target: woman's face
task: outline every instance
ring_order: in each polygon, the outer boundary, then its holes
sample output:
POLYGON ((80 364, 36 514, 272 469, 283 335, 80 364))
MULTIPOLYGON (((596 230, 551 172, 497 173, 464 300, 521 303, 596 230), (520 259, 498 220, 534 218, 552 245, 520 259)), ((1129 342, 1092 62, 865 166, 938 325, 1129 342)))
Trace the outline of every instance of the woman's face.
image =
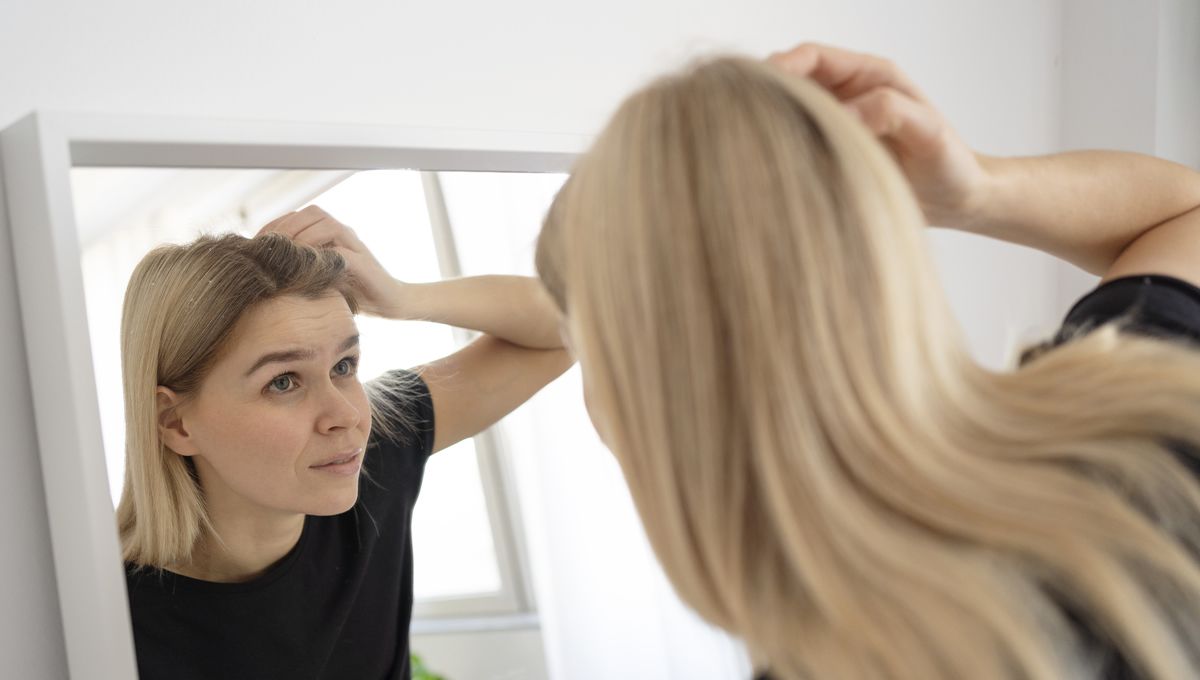
POLYGON ((350 310, 341 295, 334 294, 314 300, 293 296, 274 299, 252 308, 238 321, 229 343, 193 399, 183 404, 178 412, 180 434, 165 440, 179 454, 192 456, 210 508, 220 504, 235 512, 276 511, 321 515, 337 514, 351 508, 357 497, 358 477, 370 428, 369 402, 357 376, 358 332, 350 310), (349 462, 329 465, 335 459, 349 462))

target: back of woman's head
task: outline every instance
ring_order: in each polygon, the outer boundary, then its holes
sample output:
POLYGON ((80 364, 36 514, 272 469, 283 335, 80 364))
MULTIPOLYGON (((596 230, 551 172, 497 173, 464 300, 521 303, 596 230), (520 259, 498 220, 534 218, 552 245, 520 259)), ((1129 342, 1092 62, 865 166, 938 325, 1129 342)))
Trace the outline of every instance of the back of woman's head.
MULTIPOLYGON (((750 370, 798 367, 806 384, 830 378, 821 371, 850 371, 920 405, 919 394, 903 394, 921 383, 911 373, 915 363, 929 363, 953 379, 964 355, 924 246, 923 219, 907 185, 881 146, 817 85, 785 77, 765 65, 747 60, 721 58, 658 81, 625 102, 588 154, 580 160, 552 208, 538 254, 539 271, 573 323, 585 328, 578 343, 610 338, 615 352, 637 336, 644 343, 626 353, 631 360, 685 343, 690 357, 740 361, 750 370)), ((860 377, 840 374, 837 380, 854 381, 860 377)))
POLYGON ((565 314, 597 427, 621 464, 651 543, 678 593, 704 617, 745 639, 752 653, 779 677, 1086 678, 1093 662, 1074 616, 1088 621, 1140 668, 1164 677, 1185 677, 1196 668, 1186 648, 1200 637, 1187 607, 1200 603, 1200 573, 1180 543, 1200 543, 1200 492, 1162 445, 1159 434, 1200 441, 1200 359, 1160 343, 1101 332, 1054 351, 1060 356, 1010 375, 987 372, 970 359, 939 287, 924 242, 924 221, 900 171, 880 144, 822 88, 749 60, 724 57, 658 80, 626 100, 554 200, 538 245, 538 273, 565 314), (1060 380, 1091 361, 1104 363, 1085 393, 1060 380), (1153 391, 1176 398, 1144 400, 1136 411, 1129 402, 1153 391))
POLYGON ((239 319, 258 304, 283 296, 300 296, 312 299, 331 294, 343 296, 352 313, 358 311, 343 258, 334 251, 309 248, 279 234, 270 233, 251 239, 236 235, 204 236, 189 244, 162 246, 147 254, 135 269, 126 290, 121 329, 121 345, 126 422, 126 475, 118 516, 125 561, 158 568, 187 559, 198 537, 207 527, 203 496, 190 460, 166 450, 158 431, 156 388, 164 385, 185 400, 194 395, 227 344, 239 319))

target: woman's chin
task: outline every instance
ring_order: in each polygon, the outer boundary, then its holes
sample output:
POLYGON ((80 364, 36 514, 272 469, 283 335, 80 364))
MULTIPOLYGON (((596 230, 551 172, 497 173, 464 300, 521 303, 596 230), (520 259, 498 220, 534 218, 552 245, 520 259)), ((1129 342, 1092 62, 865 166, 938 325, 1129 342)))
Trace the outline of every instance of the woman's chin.
POLYGON ((341 514, 350 510, 356 503, 358 494, 356 486, 351 492, 324 499, 314 507, 309 510, 306 514, 317 516, 331 516, 341 514))

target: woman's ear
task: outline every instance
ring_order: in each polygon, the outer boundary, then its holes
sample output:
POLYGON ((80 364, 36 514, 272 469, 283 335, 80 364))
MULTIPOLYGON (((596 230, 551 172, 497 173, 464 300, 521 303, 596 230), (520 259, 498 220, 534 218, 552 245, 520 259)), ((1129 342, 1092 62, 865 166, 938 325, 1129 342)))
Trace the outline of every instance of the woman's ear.
POLYGON ((183 401, 172 389, 159 385, 156 390, 157 422, 160 437, 167 448, 180 455, 185 456, 195 455, 198 451, 193 440, 184 424, 180 410, 183 401))

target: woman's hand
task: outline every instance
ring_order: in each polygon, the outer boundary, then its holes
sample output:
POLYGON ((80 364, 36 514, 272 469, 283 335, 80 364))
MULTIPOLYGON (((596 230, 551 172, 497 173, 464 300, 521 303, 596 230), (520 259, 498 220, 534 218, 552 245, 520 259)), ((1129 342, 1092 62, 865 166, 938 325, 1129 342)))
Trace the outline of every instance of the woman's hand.
POLYGON ((388 273, 358 238, 354 231, 331 216, 319 207, 312 205, 301 210, 280 216, 260 229, 258 235, 269 232, 278 232, 304 244, 319 248, 331 248, 341 254, 346 261, 362 312, 373 316, 393 317, 396 313, 393 307, 404 284, 392 277, 388 273))
POLYGON ((969 227, 988 187, 989 174, 985 167, 988 159, 978 156, 962 141, 942 116, 899 68, 889 61, 875 56, 806 42, 788 51, 771 55, 768 60, 788 73, 809 78, 826 88, 866 125, 890 149, 913 189, 928 222, 947 227, 969 227))
POLYGON ((346 259, 361 312, 392 319, 429 321, 482 332, 521 347, 537 349, 562 349, 562 340, 558 330, 558 311, 540 283, 531 277, 494 275, 465 277, 428 283, 404 283, 390 276, 351 229, 316 206, 310 206, 300 211, 286 214, 265 225, 258 233, 277 232, 309 246, 334 249, 346 259))

